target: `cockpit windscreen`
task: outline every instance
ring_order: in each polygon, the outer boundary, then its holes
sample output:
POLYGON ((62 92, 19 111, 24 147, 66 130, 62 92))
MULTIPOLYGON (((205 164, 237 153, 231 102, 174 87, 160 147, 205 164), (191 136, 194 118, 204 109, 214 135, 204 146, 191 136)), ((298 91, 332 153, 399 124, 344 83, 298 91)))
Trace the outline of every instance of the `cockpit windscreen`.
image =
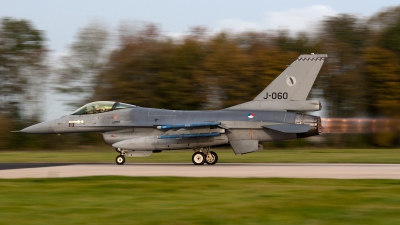
POLYGON ((114 110, 129 108, 134 108, 137 106, 124 103, 117 102, 111 101, 99 101, 95 102, 92 102, 85 105, 81 107, 72 113, 71 115, 76 115, 93 114, 106 112, 114 110))

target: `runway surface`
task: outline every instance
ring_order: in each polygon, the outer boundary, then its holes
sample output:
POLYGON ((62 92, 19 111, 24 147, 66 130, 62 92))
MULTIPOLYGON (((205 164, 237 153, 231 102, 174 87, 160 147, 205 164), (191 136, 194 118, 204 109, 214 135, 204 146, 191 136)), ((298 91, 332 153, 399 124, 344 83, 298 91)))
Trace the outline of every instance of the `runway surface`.
POLYGON ((196 166, 192 164, 176 163, 140 163, 120 165, 103 163, 95 164, 75 164, 23 163, 0 163, 0 178, 46 178, 69 177, 98 176, 112 175, 123 176, 164 176, 187 177, 221 177, 244 178, 250 177, 265 178, 322 178, 345 179, 400 179, 400 164, 326 164, 270 163, 220 163, 216 165, 208 165, 196 166))

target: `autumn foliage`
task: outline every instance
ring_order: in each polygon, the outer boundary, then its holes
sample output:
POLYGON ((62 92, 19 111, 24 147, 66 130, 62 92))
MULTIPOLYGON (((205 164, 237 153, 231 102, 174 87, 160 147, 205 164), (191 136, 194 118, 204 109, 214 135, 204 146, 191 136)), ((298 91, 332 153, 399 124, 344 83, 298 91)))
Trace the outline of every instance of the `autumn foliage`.
MULTIPOLYGON (((106 42, 112 32, 96 24, 92 24, 79 31, 76 42, 71 45, 70 54, 64 57, 61 64, 56 69, 57 79, 62 80, 62 85, 53 85, 60 92, 74 96, 74 102, 82 103, 98 100, 113 100, 148 107, 189 110, 221 109, 251 100, 301 54, 323 53, 329 56, 318 77, 310 97, 322 101, 324 105, 323 116, 328 117, 351 117, 398 118, 400 109, 400 7, 386 8, 367 19, 352 15, 344 14, 326 18, 320 22, 319 30, 294 34, 289 31, 260 31, 237 33, 226 31, 215 33, 208 32, 207 28, 195 27, 181 37, 171 37, 163 33, 160 27, 150 23, 121 26, 117 35, 117 42, 110 47, 106 42)), ((375 146, 400 146, 400 131, 398 125, 393 125, 392 133, 368 135, 362 141, 375 146)), ((0 57, 6 57, 4 42, 1 35, 6 27, 0 29, 0 57)), ((343 136, 332 142, 341 146, 349 137, 343 136)), ((1 100, 4 102, 11 94, 2 92, 1 100)), ((3 74, 0 65, 0 74, 11 82, 16 82, 3 74)), ((3 112, 4 116, 12 117, 11 112, 3 112)), ((22 90, 14 85, 17 95, 22 90)), ((2 85, 9 84, 2 80, 2 85)), ((37 51, 43 52, 41 47, 37 51)))

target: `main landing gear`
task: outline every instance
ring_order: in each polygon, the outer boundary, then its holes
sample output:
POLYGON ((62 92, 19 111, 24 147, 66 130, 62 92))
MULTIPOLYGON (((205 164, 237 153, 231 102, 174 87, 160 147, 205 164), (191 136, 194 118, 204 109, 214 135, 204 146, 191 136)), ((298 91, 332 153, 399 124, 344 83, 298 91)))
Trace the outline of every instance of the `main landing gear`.
POLYGON ((121 154, 117 156, 115 160, 118 165, 123 165, 125 162, 125 155, 124 157, 125 153, 126 155, 125 150, 119 148, 115 148, 115 150, 119 153, 121 154))
POLYGON ((204 152, 202 148, 195 150, 196 151, 192 156, 192 161, 194 165, 202 165, 205 163, 212 165, 216 164, 218 161, 218 155, 214 152, 212 150, 211 152, 209 147, 206 147, 204 152))

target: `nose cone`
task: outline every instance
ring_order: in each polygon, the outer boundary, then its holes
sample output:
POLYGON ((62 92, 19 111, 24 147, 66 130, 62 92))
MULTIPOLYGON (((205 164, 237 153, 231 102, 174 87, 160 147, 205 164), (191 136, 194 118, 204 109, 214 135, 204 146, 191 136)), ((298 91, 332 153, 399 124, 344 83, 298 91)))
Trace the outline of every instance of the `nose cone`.
POLYGON ((27 133, 42 134, 47 134, 54 133, 53 126, 53 119, 52 121, 48 121, 36 124, 23 129, 19 132, 27 133))

